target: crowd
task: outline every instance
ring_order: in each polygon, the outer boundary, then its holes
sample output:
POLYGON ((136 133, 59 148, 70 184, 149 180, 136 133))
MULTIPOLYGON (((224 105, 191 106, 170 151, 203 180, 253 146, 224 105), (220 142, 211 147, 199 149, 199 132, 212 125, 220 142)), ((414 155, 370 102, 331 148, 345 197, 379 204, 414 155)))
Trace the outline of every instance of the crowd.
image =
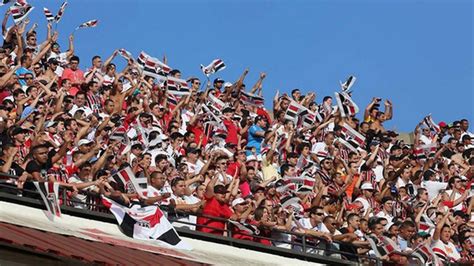
MULTIPOLYGON (((145 57, 145 63, 133 59, 125 50, 115 50, 104 62, 101 56, 85 59, 74 49, 74 38, 70 35, 67 52, 57 42, 58 34, 49 25, 46 39, 40 43, 34 27, 28 30, 28 20, 9 28, 3 27, 4 42, 0 50, 0 171, 16 177, 6 181, 26 191, 35 189, 30 181, 55 181, 67 190, 68 204, 84 209, 91 196, 103 193, 124 199, 163 206, 170 212, 182 211, 191 215, 182 215, 180 220, 198 224, 193 229, 217 235, 225 235, 269 245, 300 250, 302 240, 310 247, 305 252, 322 254, 318 247, 329 245, 324 252, 332 254, 339 250, 344 252, 341 256, 350 260, 358 260, 358 255, 374 256, 387 262, 405 264, 417 257, 424 262, 472 262, 474 238, 472 214, 474 202, 471 186, 474 176, 474 134, 470 132, 468 120, 433 123, 431 117, 427 117, 414 129, 414 143, 404 143, 396 132, 385 129, 384 123, 395 117, 393 102, 374 97, 362 113, 347 112, 346 107, 353 107, 351 99, 341 103, 329 95, 318 103, 314 93, 304 95, 296 88, 289 95, 276 93, 270 111, 260 102, 266 73, 262 73, 254 86, 249 89, 244 84, 248 69, 235 81, 231 82, 216 78, 209 81, 194 76, 187 78, 184 85, 176 86, 174 82, 183 80, 184 76, 178 69, 167 69, 167 60, 159 61, 145 57), (138 178, 146 178, 148 184, 144 197, 127 186, 122 186, 112 177, 127 167, 138 178), (121 70, 115 69, 119 55, 127 59, 127 66, 121 70), (231 227, 222 220, 213 220, 210 216, 231 220, 237 225, 231 227), (90 60, 89 67, 80 69, 81 60, 90 60), (147 69, 150 61, 161 63, 152 70, 147 69), (295 117, 291 110, 296 106, 298 110, 295 117)), ((350 97, 350 81, 342 84, 343 96, 350 97)))

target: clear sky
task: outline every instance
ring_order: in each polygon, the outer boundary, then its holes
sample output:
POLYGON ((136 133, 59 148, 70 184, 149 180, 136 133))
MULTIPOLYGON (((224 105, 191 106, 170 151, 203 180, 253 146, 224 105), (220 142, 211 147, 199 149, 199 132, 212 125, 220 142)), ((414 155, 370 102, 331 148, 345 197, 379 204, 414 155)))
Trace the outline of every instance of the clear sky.
MULTIPOLYGON (((413 0, 387 1, 380 0, 276 1, 251 0, 239 1, 222 1, 175 0, 171 1, 72 0, 58 26, 62 50, 67 49, 67 36, 76 26, 90 19, 100 19, 97 28, 79 30, 75 35, 76 50, 82 61, 82 68, 89 66, 91 57, 97 54, 105 58, 115 49, 124 48, 136 55, 142 50, 158 58, 166 53, 170 67, 181 70, 184 77, 195 75, 204 78, 199 68, 200 63, 206 65, 216 58, 222 58, 228 67, 217 75, 228 81, 236 80, 245 67, 249 67, 250 73, 245 83, 251 88, 261 71, 268 73, 263 87, 267 107, 271 108, 271 100, 276 90, 289 93, 293 88, 300 88, 303 93, 315 91, 318 104, 326 94, 333 96, 339 89, 339 81, 352 74, 358 78, 353 88, 354 99, 362 112, 373 96, 391 99, 394 105, 394 119, 386 124, 386 128, 409 132, 427 113, 432 113, 435 122, 443 121, 450 122, 462 118, 469 118, 474 129, 473 10, 473 0, 433 0, 417 1, 413 0)), ((44 36, 46 22, 41 8, 47 7, 55 14, 62 2, 50 0, 29 0, 35 9, 30 16, 32 22, 40 22, 39 36, 44 36)), ((123 58, 117 58, 115 62, 123 66, 123 58)))

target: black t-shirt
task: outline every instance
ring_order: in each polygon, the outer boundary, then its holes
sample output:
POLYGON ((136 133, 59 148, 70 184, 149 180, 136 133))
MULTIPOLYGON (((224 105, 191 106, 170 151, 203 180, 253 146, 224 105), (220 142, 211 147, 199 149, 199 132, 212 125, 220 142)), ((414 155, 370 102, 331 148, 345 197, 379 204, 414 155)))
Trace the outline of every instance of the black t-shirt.
MULTIPOLYGON (((357 261, 358 259, 357 252, 357 248, 353 245, 349 244, 345 244, 341 243, 340 246, 340 251, 352 254, 354 254, 354 256, 347 254, 343 254, 343 256, 352 261, 357 261)), ((342 228, 338 230, 343 234, 349 233, 348 229, 346 228, 342 228)))
MULTIPOLYGON (((11 166, 7 174, 17 176, 21 176, 25 170, 19 165, 17 163, 13 162, 12 162, 11 166)), ((4 165, 6 162, 2 159, 0 159, 0 167, 4 165)))
POLYGON ((31 174, 35 172, 38 172, 45 182, 46 181, 48 180, 47 175, 48 170, 53 167, 52 158, 56 152, 52 149, 48 154, 48 158, 46 162, 47 163, 41 164, 35 160, 31 160, 27 165, 26 167, 26 171, 31 174))
POLYGON ((442 152, 442 156, 449 159, 454 155, 457 154, 449 149, 447 149, 442 152))

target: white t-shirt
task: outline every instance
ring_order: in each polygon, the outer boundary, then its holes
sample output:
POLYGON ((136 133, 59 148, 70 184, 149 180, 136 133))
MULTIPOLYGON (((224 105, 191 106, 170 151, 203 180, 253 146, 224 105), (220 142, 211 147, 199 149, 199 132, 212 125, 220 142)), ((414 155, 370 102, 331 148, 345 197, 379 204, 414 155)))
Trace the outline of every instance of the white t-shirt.
MULTIPOLYGON (((186 224, 187 223, 197 224, 197 217, 194 215, 187 215, 176 220, 180 222, 179 222, 173 222, 172 224, 177 227, 186 227, 191 230, 195 230, 195 226, 186 224), (179 223, 182 222, 186 222, 184 223, 179 223)), ((173 193, 170 198, 174 200, 176 204, 194 204, 200 202, 200 199, 192 195, 188 196, 184 195, 180 197, 177 196, 173 193)))
POLYGON ((393 219, 393 218, 394 217, 389 214, 384 213, 386 212, 381 211, 377 213, 376 216, 376 217, 383 218, 387 219, 389 224, 390 223, 391 223, 393 219))
POLYGON ((191 174, 195 175, 199 173, 204 165, 204 164, 201 160, 197 160, 196 163, 197 164, 194 164, 188 161, 186 163, 188 167, 188 172, 191 174))
POLYGON ((412 185, 414 184, 410 181, 412 180, 408 180, 408 182, 405 182, 400 176, 397 181, 396 186, 397 188, 404 187, 409 184, 413 184, 412 185))
POLYGON ((446 259, 445 261, 447 262, 451 261, 456 261, 460 259, 461 257, 454 244, 450 241, 446 244, 442 241, 438 240, 433 243, 432 244, 432 248, 434 252, 439 258, 446 259), (448 258, 444 257, 445 254, 448 258))
MULTIPOLYGON (((166 181, 164 186, 159 190, 154 187, 150 185, 147 186, 147 197, 154 197, 161 196, 166 193, 170 193, 172 196, 172 190, 168 182, 166 181)), ((166 205, 168 205, 171 197, 164 199, 160 202, 156 202, 155 204, 166 205)))
MULTIPOLYGON (((72 203, 75 208, 84 209, 88 208, 87 207, 86 202, 87 196, 83 194, 79 193, 76 196, 72 197, 72 203)), ((73 184, 80 184, 85 183, 76 175, 72 175, 72 176, 68 178, 68 183, 73 184)), ((96 186, 94 185, 83 189, 81 190, 88 191, 96 189, 96 186)))
MULTIPOLYGON (((458 210, 462 210, 463 208, 463 204, 461 203, 457 205, 452 208, 454 211, 458 210)), ((460 198, 463 197, 461 196, 463 195, 458 192, 454 192, 456 193, 454 197, 454 200, 452 201, 455 201, 460 198)), ((446 190, 446 192, 449 196, 450 198, 453 192, 453 190, 446 190)))

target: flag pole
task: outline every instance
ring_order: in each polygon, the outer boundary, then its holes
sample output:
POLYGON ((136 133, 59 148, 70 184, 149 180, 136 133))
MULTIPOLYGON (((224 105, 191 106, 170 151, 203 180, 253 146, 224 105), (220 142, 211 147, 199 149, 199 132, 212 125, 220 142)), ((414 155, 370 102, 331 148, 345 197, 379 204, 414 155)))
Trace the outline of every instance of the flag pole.
MULTIPOLYGON (((210 77, 206 75, 207 83, 205 84, 210 84, 210 77)), ((204 87, 205 86, 203 82, 201 89, 202 91, 204 87)))

